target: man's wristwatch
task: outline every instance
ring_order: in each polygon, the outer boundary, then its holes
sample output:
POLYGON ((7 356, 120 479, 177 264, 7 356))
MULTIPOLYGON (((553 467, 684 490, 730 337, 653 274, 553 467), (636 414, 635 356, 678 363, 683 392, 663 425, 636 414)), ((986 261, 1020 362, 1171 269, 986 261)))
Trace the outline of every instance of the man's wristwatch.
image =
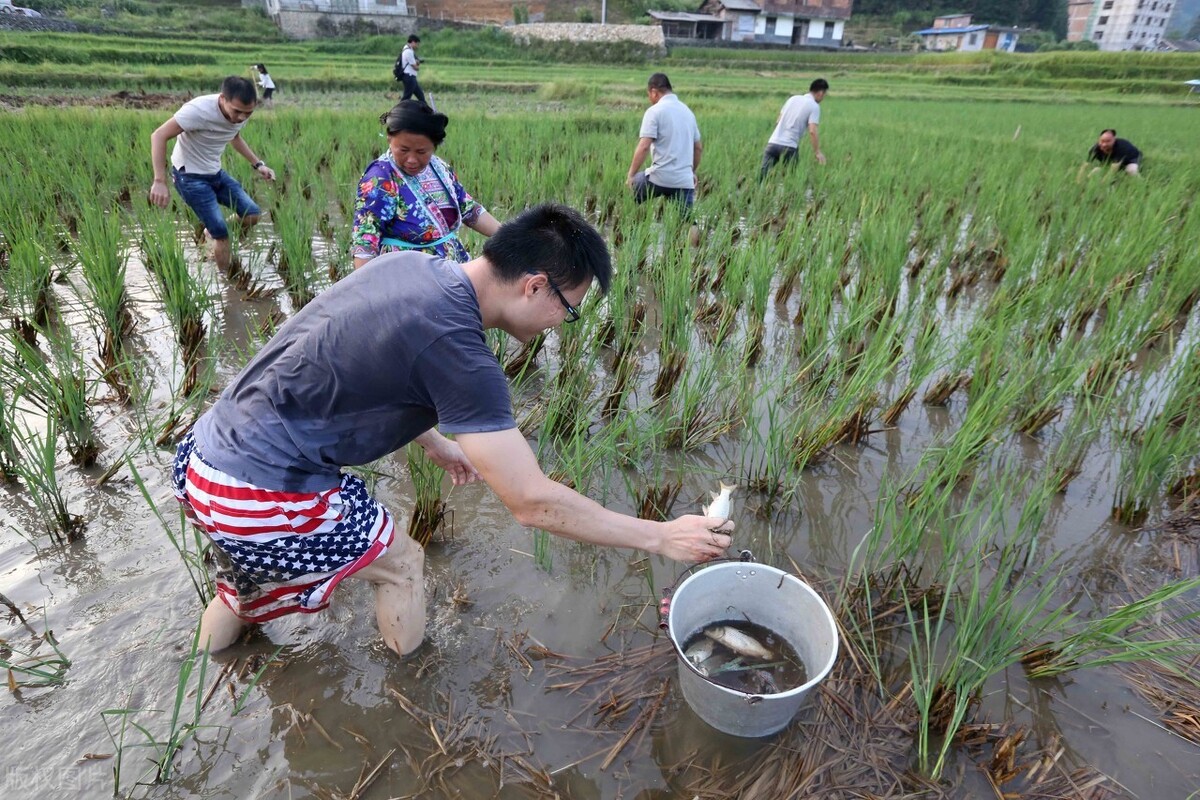
POLYGON ((251 167, 256 170, 266 165, 264 160, 257 160, 251 167))

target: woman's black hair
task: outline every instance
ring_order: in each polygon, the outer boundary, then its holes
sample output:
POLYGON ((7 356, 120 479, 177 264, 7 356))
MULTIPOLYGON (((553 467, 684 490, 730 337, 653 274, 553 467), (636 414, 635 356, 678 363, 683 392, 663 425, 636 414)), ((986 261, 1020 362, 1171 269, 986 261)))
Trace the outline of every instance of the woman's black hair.
POLYGON ((405 132, 426 136, 437 147, 444 141, 449 120, 445 114, 438 113, 424 103, 416 100, 406 100, 399 103, 380 117, 380 122, 384 125, 389 136, 405 132))
POLYGON ((260 73, 264 74, 268 74, 268 71, 264 64, 260 63, 256 64, 256 68, 260 73))

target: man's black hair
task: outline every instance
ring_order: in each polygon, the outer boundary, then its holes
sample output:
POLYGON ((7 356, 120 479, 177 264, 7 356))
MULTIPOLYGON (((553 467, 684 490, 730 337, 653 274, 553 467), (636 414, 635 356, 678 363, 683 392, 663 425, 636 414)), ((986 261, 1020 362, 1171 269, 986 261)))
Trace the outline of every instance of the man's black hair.
POLYGON ((421 40, 419 36, 415 34, 408 35, 407 42, 411 43, 415 42, 420 43, 421 40))
POLYGON ((254 82, 244 77, 236 76, 229 76, 223 80, 220 89, 220 95, 228 100, 236 100, 247 105, 257 105, 258 98, 254 82))
POLYGON ((667 75, 663 73, 654 73, 649 77, 647 87, 650 89, 655 89, 661 91, 673 91, 671 83, 667 75))
POLYGON ((552 282, 562 289, 570 289, 596 281, 602 294, 608 292, 612 269, 609 251, 601 234, 577 211, 565 205, 546 203, 528 209, 504 223, 494 235, 485 241, 482 253, 502 281, 511 282, 531 273, 545 273, 552 282))
POLYGON ((380 117, 380 121, 386 128, 387 133, 391 135, 406 132, 425 136, 430 139, 436 148, 444 141, 449 120, 446 115, 435 111, 426 104, 414 99, 402 101, 380 117))
POLYGON ((829 84, 824 78, 817 78, 810 84, 809 91, 811 93, 815 93, 819 91, 824 92, 829 90, 829 84))
POLYGON ((1102 130, 1100 135, 1107 133, 1111 133, 1115 138, 1117 134, 1115 129, 1108 128, 1103 130, 1102 130))

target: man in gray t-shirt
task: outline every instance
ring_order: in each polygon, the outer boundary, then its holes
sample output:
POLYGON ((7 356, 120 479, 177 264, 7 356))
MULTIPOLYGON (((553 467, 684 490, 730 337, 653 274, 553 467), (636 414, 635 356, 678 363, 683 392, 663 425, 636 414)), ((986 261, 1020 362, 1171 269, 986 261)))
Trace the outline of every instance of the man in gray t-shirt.
POLYGON ((681 202, 690 209, 694 202, 697 170, 699 166, 702 152, 701 138, 694 114, 674 93, 668 77, 660 72, 649 77, 647 92, 651 106, 644 114, 638 140, 627 175, 627 185, 634 190, 636 202, 641 203, 650 197, 664 197, 681 202), (640 170, 649 154, 651 158, 651 166, 644 173, 640 170))
POLYGON ((809 93, 801 96, 791 96, 782 108, 775 128, 764 151, 759 177, 760 182, 779 159, 788 164, 795 161, 800 138, 807 132, 812 145, 815 157, 819 164, 826 164, 826 159, 819 146, 818 127, 820 119, 820 106, 830 86, 824 79, 816 79, 811 83, 809 93))
POLYGON ((241 137, 241 130, 258 105, 255 84, 244 77, 230 76, 223 80, 219 94, 201 96, 189 101, 151 135, 151 152, 154 177, 149 194, 150 202, 162 208, 169 206, 170 196, 166 181, 166 143, 172 139, 176 140, 171 156, 171 178, 181 197, 198 217, 213 242, 214 257, 219 269, 229 270, 231 258, 229 233, 220 205, 234 210, 240 218, 243 234, 259 221, 261 210, 236 180, 221 168, 221 159, 226 145, 230 145, 249 162, 261 177, 273 181, 276 175, 241 137))
POLYGON ((637 548, 683 561, 704 561, 720 556, 730 543, 724 520, 692 514, 661 523, 617 513, 546 477, 513 418, 505 375, 484 334, 495 327, 522 342, 581 315, 578 309, 594 280, 606 292, 611 274, 611 261, 601 235, 572 208, 542 204, 508 221, 485 243, 482 256, 462 265, 422 253, 386 253, 343 279, 302 308, 250 362, 179 446, 174 473, 175 491, 190 517, 212 541, 218 566, 218 593, 201 618, 200 640, 213 652, 235 642, 246 622, 264 621, 286 613, 319 611, 342 577, 364 578, 376 586, 376 617, 386 644, 401 655, 418 647, 424 635, 423 551, 411 538, 395 531, 389 514, 340 468, 365 464, 415 440, 458 486, 482 478, 522 525, 601 546, 637 548), (457 435, 453 442, 433 427, 457 435))

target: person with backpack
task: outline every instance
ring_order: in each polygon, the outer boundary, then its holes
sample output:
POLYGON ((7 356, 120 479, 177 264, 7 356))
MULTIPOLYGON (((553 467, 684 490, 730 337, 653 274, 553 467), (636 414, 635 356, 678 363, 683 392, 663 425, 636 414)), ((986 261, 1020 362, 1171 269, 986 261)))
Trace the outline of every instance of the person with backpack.
POLYGON ((404 92, 401 98, 402 102, 414 97, 422 104, 426 103, 425 95, 418 82, 418 76, 421 60, 416 54, 421 41, 419 36, 413 34, 408 37, 407 42, 394 66, 393 72, 395 79, 401 81, 404 87, 404 92))

